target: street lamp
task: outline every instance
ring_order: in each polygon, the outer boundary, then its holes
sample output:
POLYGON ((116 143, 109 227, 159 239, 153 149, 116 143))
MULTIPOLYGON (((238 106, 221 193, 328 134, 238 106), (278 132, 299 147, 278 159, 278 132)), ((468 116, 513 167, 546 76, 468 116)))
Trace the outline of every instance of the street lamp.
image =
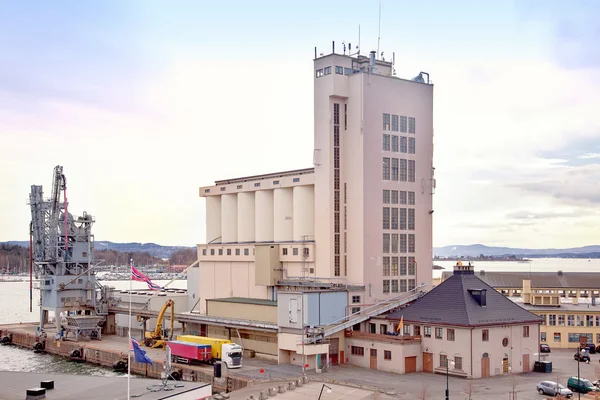
POLYGON ((449 400, 449 364, 452 364, 453 368, 455 364, 455 361, 447 358, 446 361, 446 375, 447 379, 446 386, 445 399, 448 400, 449 400))
POLYGON ((327 389, 326 393, 329 394, 333 393, 332 392, 332 389, 328 386, 324 384, 322 386, 318 400, 320 400, 323 392, 324 388, 328 388, 327 389))

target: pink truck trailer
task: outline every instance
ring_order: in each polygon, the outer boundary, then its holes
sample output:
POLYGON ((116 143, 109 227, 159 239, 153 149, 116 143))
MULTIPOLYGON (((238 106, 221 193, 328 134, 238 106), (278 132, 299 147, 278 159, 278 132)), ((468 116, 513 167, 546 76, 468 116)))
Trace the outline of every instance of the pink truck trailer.
POLYGON ((197 363, 209 363, 212 359, 212 350, 210 345, 179 341, 169 341, 165 344, 170 348, 171 354, 171 360, 172 362, 188 364, 197 363))

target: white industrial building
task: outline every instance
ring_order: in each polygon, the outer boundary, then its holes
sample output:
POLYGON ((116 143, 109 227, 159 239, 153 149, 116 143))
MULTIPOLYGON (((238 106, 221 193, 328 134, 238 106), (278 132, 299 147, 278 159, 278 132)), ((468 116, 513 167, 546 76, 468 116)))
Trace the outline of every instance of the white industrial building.
MULTIPOLYGON (((269 344, 263 352, 283 362, 322 364, 322 358, 343 362, 344 340, 343 330, 381 312, 407 302, 417 291, 431 288, 432 250, 432 201, 435 185, 433 164, 433 86, 424 72, 410 81, 396 77, 393 63, 381 60, 372 52, 370 57, 334 53, 317 58, 315 49, 314 72, 314 167, 305 169, 216 181, 214 185, 200 188, 200 197, 206 200, 206 244, 198 245, 198 267, 188 275, 188 279, 198 278, 199 286, 190 281, 189 296, 198 296, 195 312, 215 316, 208 305, 234 298, 246 304, 257 302, 257 312, 247 308, 237 317, 251 322, 268 320, 279 328, 264 337, 269 344), (332 322, 334 329, 315 331, 312 345, 300 346, 309 326, 325 326, 332 322), (265 313, 262 301, 270 301, 277 312, 265 313), (336 293, 318 296, 305 301, 306 293, 336 293), (347 314, 358 314, 345 324, 338 324, 347 314)), ((222 328, 198 327, 208 334, 218 334, 222 328)), ((222 308, 223 312, 231 313, 231 306, 222 308)))

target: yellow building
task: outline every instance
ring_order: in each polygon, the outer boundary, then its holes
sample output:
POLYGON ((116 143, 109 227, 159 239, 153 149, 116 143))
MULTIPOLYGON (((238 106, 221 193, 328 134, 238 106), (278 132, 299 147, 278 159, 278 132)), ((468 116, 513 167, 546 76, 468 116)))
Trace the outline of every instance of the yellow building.
MULTIPOLYGON (((548 344, 552 348, 575 348, 579 346, 581 336, 585 336, 588 343, 600 344, 600 273, 590 272, 500 272, 476 271, 477 276, 498 291, 524 308, 544 318, 544 322, 540 327, 540 343, 548 344)), ((446 279, 451 274, 444 272, 442 280, 446 279)))

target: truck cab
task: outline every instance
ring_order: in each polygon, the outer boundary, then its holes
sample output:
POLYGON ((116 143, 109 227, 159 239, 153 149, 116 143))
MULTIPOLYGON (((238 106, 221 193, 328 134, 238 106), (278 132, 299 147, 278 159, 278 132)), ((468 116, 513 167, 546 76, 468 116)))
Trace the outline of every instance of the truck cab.
POLYGON ((221 358, 228 368, 242 368, 242 360, 243 350, 241 346, 234 343, 228 344, 222 344, 222 354, 221 358))

